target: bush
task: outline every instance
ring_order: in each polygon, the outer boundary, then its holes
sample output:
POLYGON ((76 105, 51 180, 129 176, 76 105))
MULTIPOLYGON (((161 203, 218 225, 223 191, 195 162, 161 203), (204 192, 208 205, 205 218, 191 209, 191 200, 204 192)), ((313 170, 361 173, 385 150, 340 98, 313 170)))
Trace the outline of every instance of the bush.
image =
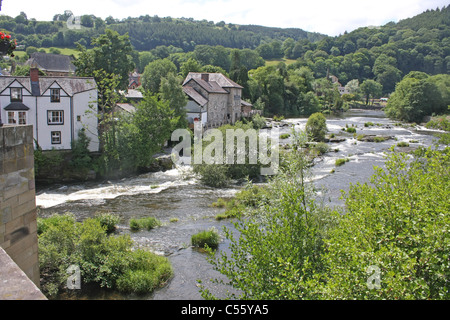
POLYGON ((350 161, 348 158, 344 158, 346 159, 338 159, 335 161, 335 165, 337 166, 341 166, 350 161))
POLYGON ((161 226, 161 222, 157 219, 153 217, 145 217, 147 218, 131 219, 130 219, 129 223, 131 231, 138 231, 144 229, 149 231, 153 229, 158 226, 161 226))
POLYGON ((363 125, 366 127, 374 126, 374 123, 372 122, 367 122, 363 125))
POLYGON ((319 142, 321 143, 317 143, 314 147, 314 149, 318 151, 319 155, 320 155, 324 154, 328 152, 330 148, 327 143, 319 142))
POLYGON ((354 127, 350 127, 345 130, 349 133, 356 133, 356 129, 354 127))
POLYGON ((203 248, 208 247, 212 249, 216 249, 218 247, 220 238, 218 233, 216 229, 215 228, 211 228, 211 229, 199 232, 199 233, 192 235, 191 240, 193 246, 196 247, 203 248))
POLYGON ((287 134, 282 134, 280 137, 280 139, 288 139, 290 136, 290 134, 286 133, 287 134))
POLYGON ((132 251, 133 242, 128 235, 115 236, 106 234, 106 228, 100 223, 100 219, 94 218, 87 219, 82 222, 77 222, 72 214, 50 216, 48 219, 38 218, 39 262, 41 274, 41 289, 45 295, 51 298, 56 296, 65 286, 68 276, 67 270, 70 265, 76 265, 80 267, 82 283, 87 284, 91 283, 99 286, 122 291, 145 292, 149 293, 156 287, 166 282, 172 275, 172 270, 167 258, 156 256, 150 252, 132 251), (131 278, 136 285, 136 289, 130 290, 126 280, 131 278), (152 282, 152 286, 148 285, 150 278, 157 280, 152 282), (134 272, 139 270, 144 272, 134 272))
POLYGON ((173 274, 172 268, 169 262, 166 258, 141 249, 132 252, 132 262, 129 270, 117 279, 117 287, 120 291, 129 293, 144 294, 150 292, 164 284, 173 274))
POLYGON ((397 142, 397 147, 409 147, 409 143, 405 142, 399 142, 398 144, 397 142))
POLYGON ((313 113, 308 119, 306 126, 306 132, 310 138, 314 141, 320 142, 324 141, 327 130, 326 120, 325 116, 321 113, 313 113))
POLYGON ((116 229, 117 225, 120 221, 120 217, 114 214, 110 213, 99 213, 95 218, 99 221, 101 226, 105 228, 105 229, 108 234, 113 233, 116 229))
POLYGON ((385 141, 386 139, 384 137, 380 137, 376 136, 378 137, 374 137, 373 141, 377 143, 380 143, 385 141))

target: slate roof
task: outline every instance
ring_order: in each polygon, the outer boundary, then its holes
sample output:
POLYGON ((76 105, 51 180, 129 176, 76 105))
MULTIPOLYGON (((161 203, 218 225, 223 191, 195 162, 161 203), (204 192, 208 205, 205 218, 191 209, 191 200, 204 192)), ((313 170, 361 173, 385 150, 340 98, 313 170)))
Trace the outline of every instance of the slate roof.
POLYGON ((30 109, 27 106, 20 102, 13 102, 3 109, 10 111, 25 111, 30 109))
POLYGON ((30 66, 36 63, 38 68, 44 71, 75 73, 76 68, 72 62, 73 61, 73 57, 65 55, 38 52, 32 53, 30 59, 25 64, 30 66))
POLYGON ((221 88, 235 88, 242 89, 244 88, 224 75, 220 73, 202 73, 190 72, 187 76, 183 84, 184 85, 192 79, 196 80, 201 86, 201 84, 210 83, 212 87, 217 85, 221 88), (209 82, 202 80, 202 74, 207 74, 209 78, 209 82))
POLYGON ((206 105, 208 102, 208 100, 198 93, 194 88, 190 87, 183 87, 183 91, 193 100, 199 105, 202 107, 206 105))
POLYGON ((55 81, 70 97, 77 93, 88 91, 96 88, 96 83, 94 78, 88 77, 39 77, 39 83, 31 83, 30 77, 22 76, 24 77, 14 76, 0 76, 0 94, 15 81, 17 80, 24 88, 34 95, 42 95, 55 81))

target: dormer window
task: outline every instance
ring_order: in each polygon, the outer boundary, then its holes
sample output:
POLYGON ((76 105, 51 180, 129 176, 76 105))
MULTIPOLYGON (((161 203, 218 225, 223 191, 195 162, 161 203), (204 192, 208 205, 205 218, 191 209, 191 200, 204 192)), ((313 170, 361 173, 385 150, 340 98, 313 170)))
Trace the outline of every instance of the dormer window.
POLYGON ((60 102, 60 89, 50 89, 51 102, 60 102))
POLYGON ((10 98, 11 102, 22 102, 22 88, 10 88, 10 98))

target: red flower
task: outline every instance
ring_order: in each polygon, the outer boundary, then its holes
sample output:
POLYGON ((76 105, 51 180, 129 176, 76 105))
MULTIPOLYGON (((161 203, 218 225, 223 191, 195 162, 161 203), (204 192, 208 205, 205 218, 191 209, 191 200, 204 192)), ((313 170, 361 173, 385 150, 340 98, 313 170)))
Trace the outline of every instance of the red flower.
POLYGON ((6 38, 9 39, 12 37, 10 35, 6 35, 6 38))

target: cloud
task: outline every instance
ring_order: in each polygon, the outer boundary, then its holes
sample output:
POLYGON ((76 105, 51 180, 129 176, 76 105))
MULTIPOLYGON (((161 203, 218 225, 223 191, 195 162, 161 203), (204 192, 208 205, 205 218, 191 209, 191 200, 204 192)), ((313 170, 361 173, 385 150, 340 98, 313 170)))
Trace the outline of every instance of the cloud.
POLYGON ((271 1, 263 0, 168 0, 161 1, 129 0, 79 0, 71 2, 44 0, 37 2, 33 0, 23 0, 19 1, 3 1, 2 13, 16 17, 23 10, 30 18, 34 17, 39 20, 51 20, 55 14, 70 10, 76 15, 91 14, 104 18, 111 16, 119 19, 144 15, 179 18, 183 17, 218 22, 223 20, 228 23, 243 24, 254 24, 275 27, 293 27, 334 36, 363 26, 374 25, 379 26, 391 21, 395 22, 418 14, 428 9, 433 9, 447 5, 448 0, 384 0, 372 1, 350 0, 310 0, 306 1, 282 0, 271 1))

